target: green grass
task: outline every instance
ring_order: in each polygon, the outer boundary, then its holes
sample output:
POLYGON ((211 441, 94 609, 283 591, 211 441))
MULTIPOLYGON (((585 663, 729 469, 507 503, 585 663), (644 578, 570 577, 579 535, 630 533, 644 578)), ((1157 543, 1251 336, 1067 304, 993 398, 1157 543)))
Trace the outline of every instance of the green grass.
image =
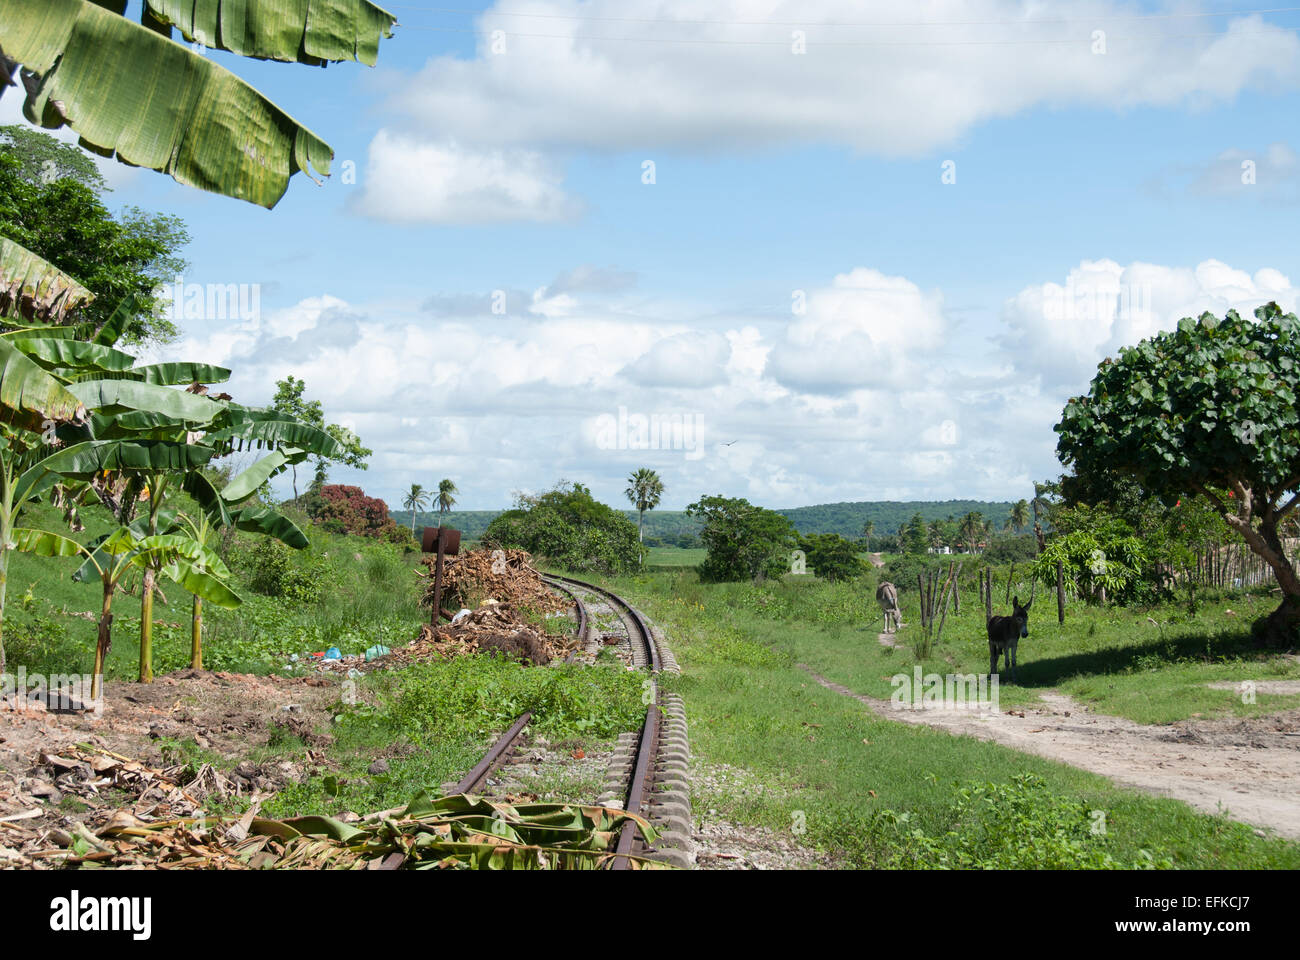
POLYGON ((707 552, 704 548, 649 547, 649 555, 646 562, 648 566, 659 567, 666 567, 693 568, 704 560, 707 552))
MULTIPOLYGON (((210 669, 258 673, 283 672, 289 657, 337 647, 344 653, 361 653, 376 642, 395 647, 414 639, 425 616, 417 607, 418 584, 413 572, 418 554, 403 554, 400 548, 365 538, 335 535, 310 527, 310 548, 292 553, 291 562, 314 570, 322 588, 318 599, 307 604, 259 595, 250 586, 251 572, 246 563, 255 538, 236 535, 224 557, 235 575, 233 586, 245 603, 234 611, 204 605, 204 666, 210 669)), ((98 580, 78 583, 71 579, 80 564, 74 559, 51 559, 16 553, 12 558, 3 634, 12 670, 23 664, 29 672, 87 673, 92 669, 101 587, 98 580)), ((189 665, 191 597, 165 578, 160 583, 168 602, 155 601, 153 653, 155 675, 189 665)), ((136 588, 133 596, 120 588, 114 599, 113 646, 104 672, 109 679, 133 679, 137 676, 140 601, 137 574, 128 574, 124 584, 136 588)), ((24 524, 54 530, 62 529, 59 513, 39 505, 24 514, 24 524)), ((108 523, 94 511, 86 511, 83 542, 108 529, 108 523)))
MULTIPOLYGON (((879 719, 858 702, 824 689, 795 665, 800 661, 860 692, 889 696, 887 676, 912 663, 907 652, 885 653, 876 641, 874 592, 863 585, 831 585, 797 577, 779 585, 700 585, 692 574, 648 574, 612 583, 664 627, 685 673, 674 684, 685 698, 693 752, 705 762, 746 768, 764 787, 711 798, 717 816, 789 833, 798 822, 807 826, 802 841, 844 853, 858 866, 1025 866, 1033 863, 1024 841, 1038 838, 1045 861, 1057 866, 1158 865, 1186 868, 1300 867, 1300 846, 1259 837, 1245 825, 1195 812, 1184 804, 1116 787, 1102 777, 990 743, 879 719), (1001 794, 1016 801, 1013 824, 975 813, 1001 794), (1087 829, 1097 809, 1104 813, 1106 833, 1098 836, 1087 829), (961 850, 983 851, 974 861, 962 860, 961 850)), ((1038 666, 1031 678, 1037 686, 1059 678, 1057 667, 1038 666)), ((939 647, 940 657, 957 644, 955 630, 939 647)), ((1150 643, 1131 635, 1130 645, 1145 651, 1150 643)), ((1115 652, 1116 663, 1133 660, 1115 652)), ((1042 624, 1031 624, 1031 640, 1042 624)))
POLYGON ((421 790, 439 791, 441 783, 458 779, 475 763, 491 741, 525 711, 532 711, 531 729, 552 739, 569 738, 576 744, 603 744, 636 725, 643 714, 641 678, 617 665, 529 667, 485 656, 467 656, 444 662, 421 664, 396 671, 371 673, 364 677, 362 703, 351 707, 339 704, 328 754, 332 766, 279 793, 265 808, 273 816, 382 810, 406 803, 421 790), (389 772, 371 776, 366 768, 379 755, 388 759, 389 772))

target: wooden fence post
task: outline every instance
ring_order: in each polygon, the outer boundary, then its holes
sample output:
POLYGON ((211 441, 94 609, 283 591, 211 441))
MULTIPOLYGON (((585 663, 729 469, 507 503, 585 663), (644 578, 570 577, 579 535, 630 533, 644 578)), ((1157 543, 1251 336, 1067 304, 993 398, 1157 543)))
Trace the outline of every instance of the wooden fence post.
POLYGON ((1065 603, 1064 586, 1063 561, 1057 560, 1057 593, 1058 615, 1058 623, 1063 625, 1065 621, 1065 603))

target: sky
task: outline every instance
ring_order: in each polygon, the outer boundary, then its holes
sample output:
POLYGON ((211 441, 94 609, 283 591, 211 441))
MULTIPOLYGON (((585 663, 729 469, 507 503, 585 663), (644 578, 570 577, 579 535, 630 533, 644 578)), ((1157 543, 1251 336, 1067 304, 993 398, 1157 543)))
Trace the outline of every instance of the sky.
MULTIPOLYGON (((941 0, 906 3, 732 0, 459 0, 458 4, 386 3, 399 22, 375 66, 260 63, 206 50, 333 146, 332 175, 319 186, 299 173, 274 211, 184 187, 162 175, 104 160, 111 204, 180 214, 192 233, 185 284, 244 285, 242 315, 182 318, 179 340, 153 351, 159 358, 205 360, 233 368, 228 392, 250 405, 270 402, 277 378, 302 377, 330 420, 351 426, 374 452, 367 472, 334 467, 330 481, 359 484, 397 509, 410 484, 455 480, 462 509, 493 509, 566 478, 621 506, 628 473, 645 466, 661 473, 667 510, 716 493, 778 508, 846 500, 1019 499, 1059 472, 1053 428, 1067 399, 1085 392, 1100 360, 1193 314, 1251 310, 1271 299, 1295 311, 1300 277, 1295 230, 1300 197, 1300 8, 1251 4, 941 0)), ((0 122, 14 122, 19 98, 0 98, 0 122)))

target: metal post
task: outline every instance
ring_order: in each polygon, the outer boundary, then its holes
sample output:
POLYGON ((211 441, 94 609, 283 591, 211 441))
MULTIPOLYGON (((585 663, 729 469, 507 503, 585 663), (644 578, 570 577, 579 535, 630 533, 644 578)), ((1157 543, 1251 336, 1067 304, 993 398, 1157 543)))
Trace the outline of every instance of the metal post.
POLYGON ((435 569, 433 610, 431 616, 431 625, 436 626, 441 618, 441 605, 443 582, 444 538, 441 527, 438 532, 435 569))

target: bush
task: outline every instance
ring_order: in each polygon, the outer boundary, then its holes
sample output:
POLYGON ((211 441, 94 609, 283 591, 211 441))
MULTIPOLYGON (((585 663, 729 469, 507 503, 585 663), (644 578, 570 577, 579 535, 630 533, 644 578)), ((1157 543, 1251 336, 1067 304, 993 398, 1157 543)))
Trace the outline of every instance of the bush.
POLYGON ((301 551, 294 551, 275 539, 260 538, 246 554, 244 564, 249 576, 249 585, 255 591, 269 597, 281 598, 300 603, 313 603, 320 599, 330 578, 330 569, 327 561, 321 556, 301 551))
POLYGON ((858 545, 835 533, 807 535, 800 539, 800 549, 805 553, 808 565, 819 578, 833 582, 853 579, 866 573, 866 565, 857 555, 858 545))
POLYGON ((1037 557, 1037 545, 1034 536, 1030 534, 995 537, 981 556, 988 564, 1007 564, 1013 562, 1031 562, 1037 557))
POLYGON ((332 532, 341 532, 398 542, 410 539, 409 531, 399 527, 389 515, 386 503, 381 499, 368 497, 359 486, 337 485, 323 485, 319 490, 319 501, 313 501, 312 517, 332 532))
POLYGON ((636 525, 622 513, 596 501, 587 488, 577 483, 567 485, 562 483, 553 490, 537 497, 520 495, 514 508, 499 515, 490 523, 482 538, 483 546, 522 549, 574 571, 595 571, 610 576, 638 569, 644 551, 638 540, 636 525))
POLYGON ((869 829, 877 843, 890 849, 882 866, 894 868, 1051 870, 1068 869, 1133 869, 1172 868, 1172 862, 1141 850, 1137 859, 1129 864, 1116 860, 1108 850, 1107 834, 1098 828, 1100 811, 1093 811, 1081 801, 1051 793, 1041 776, 1027 774, 1013 777, 1009 784, 975 783, 960 788, 947 813, 948 828, 941 836, 928 835, 914 826, 909 815, 887 810, 873 814, 869 829))
POLYGON ((700 536, 707 550, 706 558, 697 568, 700 582, 724 582, 745 580, 778 579, 790 571, 792 553, 798 541, 793 525, 788 518, 776 512, 752 505, 746 500, 709 495, 688 506, 686 513, 701 518, 703 525, 700 536))

